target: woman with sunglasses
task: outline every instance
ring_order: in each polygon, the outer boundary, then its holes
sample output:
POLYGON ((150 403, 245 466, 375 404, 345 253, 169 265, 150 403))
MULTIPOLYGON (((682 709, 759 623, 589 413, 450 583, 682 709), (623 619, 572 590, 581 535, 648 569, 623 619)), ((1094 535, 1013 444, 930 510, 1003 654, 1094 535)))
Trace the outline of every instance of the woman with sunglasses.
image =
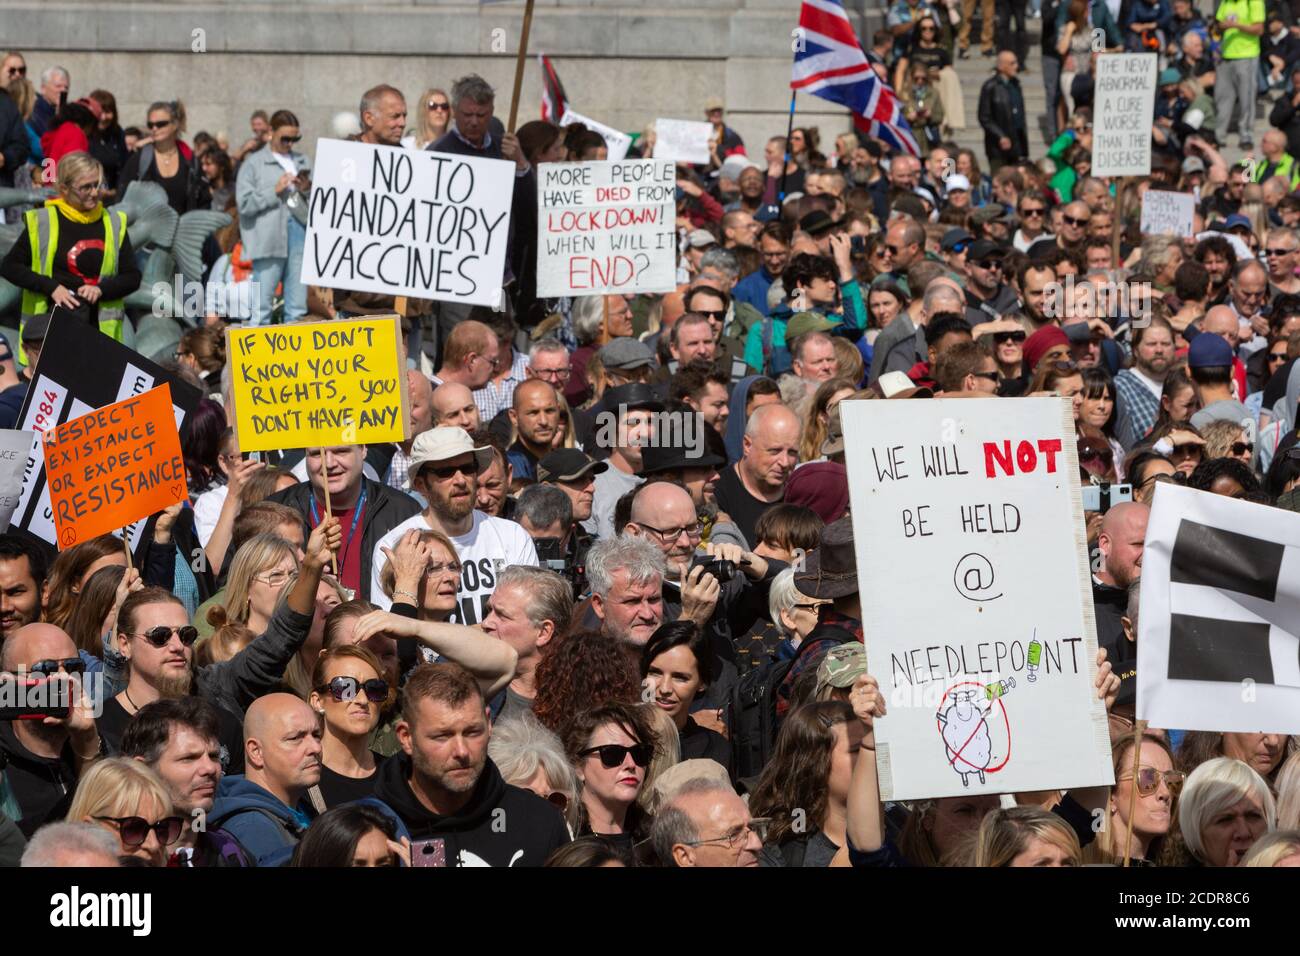
POLYGON ((1252 469, 1255 446, 1241 423, 1229 420, 1218 420, 1211 423, 1202 429, 1202 437, 1206 440, 1205 453, 1207 460, 1213 460, 1219 458, 1231 458, 1252 469))
POLYGON ((997 320, 976 325, 974 330, 977 342, 985 352, 993 358, 996 364, 999 377, 998 392, 999 396, 1017 396, 1023 394, 1029 383, 1029 379, 1024 360, 1024 346, 1027 336, 1024 326, 1017 317, 1005 316, 997 320))
POLYGON ((1185 478, 1167 457, 1149 448, 1145 448, 1132 453, 1125 459, 1124 468, 1128 482, 1133 486, 1134 500, 1150 505, 1153 499, 1156 485, 1162 482, 1185 483, 1185 478))
POLYGON ((383 757, 368 747, 371 734, 379 724, 383 710, 393 701, 396 691, 383 676, 382 665, 369 650, 359 646, 343 645, 320 653, 311 675, 310 706, 323 717, 321 772, 318 788, 309 794, 318 811, 371 796, 374 790, 375 776, 383 757))
POLYGON ((121 856, 135 858, 147 866, 161 867, 166 866, 168 847, 178 843, 185 820, 176 814, 167 787, 159 776, 143 762, 135 759, 107 758, 94 763, 79 779, 66 819, 97 824, 115 834, 119 842, 121 856))
MULTIPOLYGON (((141 277, 127 228, 125 211, 108 212, 102 203, 103 167, 86 152, 72 152, 60 159, 55 177, 59 196, 24 214, 25 233, 17 238, 0 265, 0 276, 22 290, 20 331, 30 316, 50 314, 55 307, 120 342, 123 337, 124 297, 139 288, 141 277), (51 246, 45 256, 35 255, 33 251, 51 246)), ((19 360, 27 360, 19 342, 19 360)))
POLYGON ((1173 822, 1176 798, 1185 776, 1181 771, 1176 770, 1172 752, 1165 739, 1148 734, 1143 736, 1135 774, 1133 736, 1129 734, 1114 740, 1111 748, 1115 783, 1107 803, 1105 823, 1085 852, 1087 862, 1121 864, 1127 855, 1131 865, 1152 865, 1159 856, 1163 842, 1173 822))
POLYGON ((730 742, 720 734, 697 723, 690 714, 692 705, 714 679, 716 657, 704 636, 692 621, 682 620, 661 625, 643 647, 640 659, 640 672, 646 698, 669 716, 679 735, 681 759, 707 758, 729 769, 733 763, 730 742))
POLYGON ((941 43, 941 38, 937 20, 933 14, 928 12, 921 15, 912 31, 909 49, 899 58, 894 71, 894 90, 899 91, 904 90, 914 65, 923 65, 935 76, 941 69, 952 65, 951 56, 941 43))
POLYGON ((450 126, 451 110, 449 98, 446 92, 437 88, 428 88, 420 97, 414 128, 400 140, 400 145, 405 148, 419 151, 427 148, 446 134, 450 126))
POLYGON ((567 754, 581 785, 578 835, 596 833, 628 848, 647 835, 649 821, 638 806, 637 799, 645 782, 647 769, 657 747, 657 739, 646 717, 631 703, 612 702, 580 712, 568 725, 563 737, 567 754))
POLYGON ((493 725, 487 753, 499 770, 506 783, 530 790, 556 807, 564 816, 571 831, 576 824, 578 783, 574 769, 569 762, 559 737, 545 727, 530 713, 524 712, 518 716, 499 721, 493 725))
POLYGON ((302 139, 298 118, 289 110, 278 110, 271 116, 271 141, 241 163, 236 182, 236 192, 243 249, 253 268, 253 280, 259 293, 250 325, 262 325, 271 322, 276 287, 283 283, 283 321, 290 322, 302 319, 307 314, 306 289, 300 278, 307 217, 307 196, 310 191, 310 158, 294 148, 302 139))
POLYGON ((183 120, 180 103, 174 101, 152 103, 147 114, 148 136, 143 146, 131 154, 122 171, 119 188, 124 193, 130 183, 137 180, 157 183, 163 188, 169 204, 179 215, 197 209, 208 209, 211 205, 211 195, 189 147, 180 140, 183 120))

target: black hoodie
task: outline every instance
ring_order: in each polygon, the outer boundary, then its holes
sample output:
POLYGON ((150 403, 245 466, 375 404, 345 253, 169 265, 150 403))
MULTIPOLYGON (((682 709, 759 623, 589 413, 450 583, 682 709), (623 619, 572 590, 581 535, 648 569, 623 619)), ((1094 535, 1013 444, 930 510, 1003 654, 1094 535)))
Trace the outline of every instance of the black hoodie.
POLYGON ((530 791, 506 784, 495 764, 488 758, 468 803, 456 814, 445 816, 434 815, 416 797, 409 784, 412 767, 409 755, 401 753, 380 765, 374 796, 393 810, 410 832, 412 843, 432 838, 445 840, 447 865, 504 867, 515 866, 540 866, 554 850, 571 840, 562 817, 556 808, 530 791))
POLYGON ((59 759, 49 759, 32 754, 19 741, 13 731, 11 722, 3 721, 0 725, 0 771, 4 776, 21 812, 20 817, 15 821, 26 837, 30 837, 42 824, 61 820, 65 814, 78 780, 76 767, 70 744, 65 745, 59 759))

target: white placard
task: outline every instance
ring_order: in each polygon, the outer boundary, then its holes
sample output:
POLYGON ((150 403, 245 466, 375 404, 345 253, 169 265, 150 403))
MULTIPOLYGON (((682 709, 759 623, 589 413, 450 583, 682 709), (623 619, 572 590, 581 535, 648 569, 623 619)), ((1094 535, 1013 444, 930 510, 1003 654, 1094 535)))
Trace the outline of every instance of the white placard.
POLYGON ((1129 54, 1101 54, 1096 59, 1091 175, 1096 177, 1115 176, 1145 176, 1151 173, 1152 135, 1158 64, 1155 52, 1129 54))
POLYGON ((1158 728, 1247 733, 1300 734, 1300 514, 1169 484, 1157 485, 1143 552, 1137 647, 1137 716, 1158 728))
POLYGON ((666 119, 659 118, 654 123, 656 139, 653 158, 693 164, 708 164, 711 158, 710 141, 713 134, 713 127, 709 122, 666 119))
POLYGON ((1013 402, 975 399, 851 401, 842 404, 859 588, 870 669, 886 698, 888 714, 874 723, 882 800, 905 800, 1108 785, 1113 782, 1108 723, 1094 686, 1097 646, 1071 405, 1060 398, 1022 398, 1013 402))
POLYGON ((303 254, 302 281, 307 284, 366 292, 492 306, 500 299, 516 165, 511 162, 322 138, 318 140, 306 246, 303 254))
POLYGON ((1142 201, 1140 230, 1143 235, 1170 236, 1189 239, 1193 234, 1193 221, 1196 199, 1192 194, 1149 189, 1143 195, 1142 201))
POLYGON ((606 293, 669 292, 676 287, 675 163, 657 159, 607 162, 541 164, 538 168, 538 222, 537 295, 545 298, 606 293))
POLYGON ((625 133, 567 109, 559 124, 563 127, 576 123, 580 123, 603 137, 607 147, 607 160, 612 161, 624 160, 632 142, 632 137, 625 133))
POLYGON ((0 433, 0 534, 8 530, 10 520, 22 494, 24 473, 36 437, 34 432, 4 428, 0 433))

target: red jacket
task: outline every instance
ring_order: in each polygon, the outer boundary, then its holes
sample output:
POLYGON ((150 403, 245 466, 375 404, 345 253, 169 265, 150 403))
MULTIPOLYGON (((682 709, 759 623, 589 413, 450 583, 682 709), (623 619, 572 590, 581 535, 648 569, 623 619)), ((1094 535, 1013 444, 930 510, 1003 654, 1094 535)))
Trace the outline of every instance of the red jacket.
POLYGON ((80 151, 89 152, 89 142, 84 132, 72 122, 64 122, 58 127, 43 134, 41 138, 41 148, 46 159, 52 160, 55 164, 67 154, 80 151))

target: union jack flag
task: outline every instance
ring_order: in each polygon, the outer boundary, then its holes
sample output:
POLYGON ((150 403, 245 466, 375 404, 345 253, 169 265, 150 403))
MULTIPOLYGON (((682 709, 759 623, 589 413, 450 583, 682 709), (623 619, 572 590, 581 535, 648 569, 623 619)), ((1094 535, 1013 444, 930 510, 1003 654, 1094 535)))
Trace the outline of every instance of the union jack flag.
POLYGON ((893 90, 877 76, 866 57, 840 0, 803 0, 799 20, 802 42, 795 54, 791 84, 793 89, 811 93, 847 108, 851 111, 857 129, 893 147, 919 157, 921 151, 903 115, 899 101, 893 90))

